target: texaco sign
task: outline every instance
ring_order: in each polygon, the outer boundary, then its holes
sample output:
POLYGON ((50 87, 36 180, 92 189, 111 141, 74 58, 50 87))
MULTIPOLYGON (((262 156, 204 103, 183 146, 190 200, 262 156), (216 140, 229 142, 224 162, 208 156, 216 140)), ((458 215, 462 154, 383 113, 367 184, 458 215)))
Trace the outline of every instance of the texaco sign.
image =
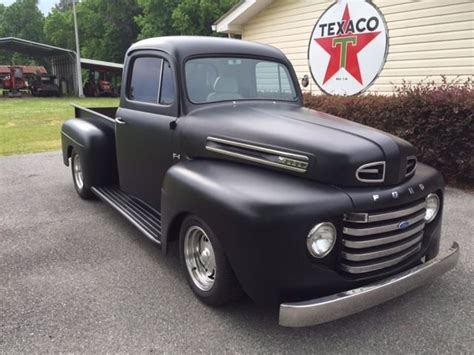
POLYGON ((360 0, 338 0, 324 12, 315 25, 310 41, 308 51, 308 61, 313 78, 322 91, 331 95, 353 95, 363 92, 372 84, 384 66, 388 50, 388 31, 386 23, 382 14, 370 1, 360 0))

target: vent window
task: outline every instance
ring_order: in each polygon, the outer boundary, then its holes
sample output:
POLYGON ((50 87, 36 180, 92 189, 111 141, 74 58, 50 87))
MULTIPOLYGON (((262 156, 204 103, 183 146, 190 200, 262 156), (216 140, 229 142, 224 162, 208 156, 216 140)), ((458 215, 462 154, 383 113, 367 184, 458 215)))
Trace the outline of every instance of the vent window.
POLYGON ((384 181, 385 177, 385 168, 386 164, 383 160, 382 162, 376 162, 370 163, 363 165, 357 169, 356 174, 356 179, 362 182, 375 183, 380 183, 384 181))

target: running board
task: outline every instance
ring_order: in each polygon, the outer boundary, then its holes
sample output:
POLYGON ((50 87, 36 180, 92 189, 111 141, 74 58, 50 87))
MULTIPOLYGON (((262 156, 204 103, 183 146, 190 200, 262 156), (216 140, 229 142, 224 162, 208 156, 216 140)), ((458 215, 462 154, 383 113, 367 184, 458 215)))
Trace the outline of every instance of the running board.
POLYGON ((160 213, 139 200, 128 195, 116 187, 91 187, 92 192, 99 197, 103 201, 112 207, 117 211, 142 232, 147 237, 156 243, 161 244, 161 217, 160 213))

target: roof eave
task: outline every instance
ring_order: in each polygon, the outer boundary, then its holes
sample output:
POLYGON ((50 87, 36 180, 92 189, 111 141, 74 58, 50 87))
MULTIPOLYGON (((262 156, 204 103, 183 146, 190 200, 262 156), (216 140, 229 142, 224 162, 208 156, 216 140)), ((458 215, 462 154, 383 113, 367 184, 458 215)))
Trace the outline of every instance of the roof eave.
POLYGON ((232 8, 212 25, 212 30, 219 33, 236 34, 242 34, 243 26, 252 18, 267 6, 271 4, 273 0, 242 0, 232 8))

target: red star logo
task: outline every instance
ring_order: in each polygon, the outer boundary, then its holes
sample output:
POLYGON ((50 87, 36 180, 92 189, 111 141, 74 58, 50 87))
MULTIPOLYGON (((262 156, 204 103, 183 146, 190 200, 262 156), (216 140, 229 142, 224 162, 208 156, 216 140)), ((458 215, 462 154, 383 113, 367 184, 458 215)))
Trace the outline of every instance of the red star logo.
POLYGON ((323 83, 324 84, 336 74, 341 68, 345 68, 347 72, 351 74, 360 84, 363 84, 358 57, 358 53, 368 45, 377 36, 382 32, 355 33, 347 32, 348 25, 351 19, 347 3, 346 5, 342 19, 343 23, 343 34, 330 37, 318 38, 314 40, 331 56, 326 72, 323 83))

